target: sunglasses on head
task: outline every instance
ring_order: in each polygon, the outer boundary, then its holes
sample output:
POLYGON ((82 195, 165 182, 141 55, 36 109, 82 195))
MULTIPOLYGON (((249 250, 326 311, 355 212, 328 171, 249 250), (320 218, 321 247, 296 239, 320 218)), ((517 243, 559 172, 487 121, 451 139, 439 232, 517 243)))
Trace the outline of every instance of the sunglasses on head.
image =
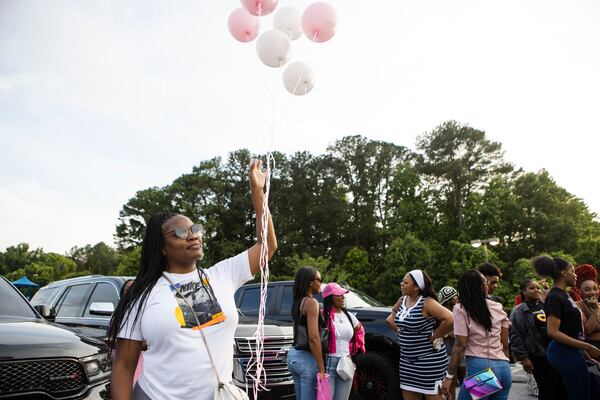
POLYGON ((167 235, 174 232, 176 237, 182 239, 188 239, 190 231, 194 235, 200 238, 204 237, 204 230, 201 224, 194 224, 189 227, 182 225, 175 226, 172 230, 163 233, 163 235, 167 235))

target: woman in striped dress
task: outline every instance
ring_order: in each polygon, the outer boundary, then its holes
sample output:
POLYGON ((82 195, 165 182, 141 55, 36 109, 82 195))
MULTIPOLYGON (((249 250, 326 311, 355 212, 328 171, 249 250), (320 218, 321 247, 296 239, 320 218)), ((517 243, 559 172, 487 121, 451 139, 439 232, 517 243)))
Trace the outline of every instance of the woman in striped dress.
POLYGON ((387 319, 388 324, 398 331, 400 347, 400 360, 399 364, 400 386, 405 400, 420 399, 423 394, 427 400, 442 400, 440 387, 445 375, 448 364, 448 359, 443 342, 443 338, 452 331, 453 325, 452 313, 438 303, 436 294, 433 290, 431 280, 426 273, 420 270, 414 270, 407 273, 401 284, 402 296, 393 308, 392 312, 387 319))

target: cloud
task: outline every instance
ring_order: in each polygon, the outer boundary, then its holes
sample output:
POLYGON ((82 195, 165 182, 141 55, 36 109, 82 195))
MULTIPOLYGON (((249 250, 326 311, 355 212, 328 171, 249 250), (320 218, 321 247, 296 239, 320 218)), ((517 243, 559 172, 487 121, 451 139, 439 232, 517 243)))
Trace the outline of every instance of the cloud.
POLYGON ((0 96, 5 96, 9 95, 13 92, 21 89, 25 87, 34 85, 37 80, 37 75, 30 73, 12 73, 14 74, 0 75, 0 96))
POLYGON ((36 182, 32 181, 0 186, 0 245, 0 249, 23 242, 27 242, 33 247, 42 247, 48 251, 53 251, 61 253, 67 250, 66 246, 93 244, 111 237, 116 216, 114 213, 95 208, 91 199, 79 198, 72 198, 64 193, 60 193, 42 186, 36 182))

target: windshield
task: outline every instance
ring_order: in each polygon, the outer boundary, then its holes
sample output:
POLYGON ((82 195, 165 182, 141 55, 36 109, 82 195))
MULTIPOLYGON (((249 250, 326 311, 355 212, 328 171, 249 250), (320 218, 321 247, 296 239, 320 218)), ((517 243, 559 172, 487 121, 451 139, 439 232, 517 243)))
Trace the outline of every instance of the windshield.
POLYGON ((383 307, 384 305, 378 301, 364 293, 356 289, 352 288, 350 292, 345 295, 345 306, 348 308, 354 308, 377 307, 383 307))
POLYGON ((30 301, 30 302, 33 306, 46 304, 48 305, 51 304, 49 300, 53 294, 55 294, 58 289, 58 287, 54 287, 56 288, 43 288, 37 291, 36 293, 30 301))
POLYGON ((37 318, 37 316, 27 301, 19 294, 15 288, 4 279, 0 278, 0 318, 5 317, 15 317, 32 319, 37 318))
MULTIPOLYGON (((342 286, 351 291, 344 295, 346 308, 357 308, 380 307, 385 307, 385 305, 361 291, 357 289, 351 288, 346 286, 342 286)), ((323 304, 322 293, 318 293, 313 296, 321 304, 323 304)))

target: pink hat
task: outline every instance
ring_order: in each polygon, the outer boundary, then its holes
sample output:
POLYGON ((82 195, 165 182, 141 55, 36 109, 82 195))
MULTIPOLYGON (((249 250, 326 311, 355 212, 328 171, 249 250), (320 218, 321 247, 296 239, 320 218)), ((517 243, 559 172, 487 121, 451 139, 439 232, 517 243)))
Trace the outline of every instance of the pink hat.
POLYGON ((339 284, 335 283, 327 283, 322 290, 322 295, 323 297, 327 297, 333 295, 343 295, 349 292, 349 290, 343 289, 339 284))

